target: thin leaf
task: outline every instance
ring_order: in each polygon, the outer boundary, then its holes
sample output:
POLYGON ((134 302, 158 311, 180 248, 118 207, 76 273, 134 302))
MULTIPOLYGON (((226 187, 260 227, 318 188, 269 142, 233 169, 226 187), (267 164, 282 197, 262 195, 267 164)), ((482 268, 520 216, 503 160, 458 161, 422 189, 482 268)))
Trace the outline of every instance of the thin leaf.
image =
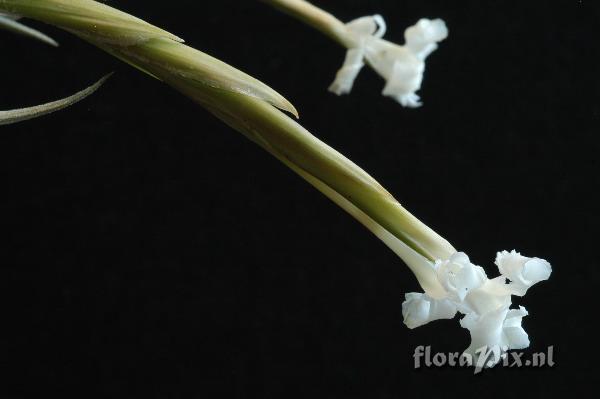
POLYGON ((3 29, 35 39, 55 47, 58 47, 58 43, 50 37, 39 31, 29 27, 17 21, 11 16, 4 15, 0 15, 0 29, 3 29))
POLYGON ((36 106, 6 111, 0 111, 0 125, 7 125, 43 116, 70 106, 84 99, 96 91, 112 74, 110 74, 105 76, 89 87, 69 97, 56 101, 36 106))
POLYGON ((161 37, 180 42, 184 41, 168 32, 152 25, 140 19, 93 0, 47 0, 43 1, 37 0, 0 0, 0 7, 7 12, 43 21, 50 24, 61 27, 67 27, 69 31, 87 40, 118 46, 129 46, 141 43, 153 38, 161 37), (93 13, 88 12, 93 9, 93 13))
POLYGON ((77 35, 148 74, 157 78, 144 64, 155 63, 156 53, 161 53, 162 57, 158 66, 167 69, 173 74, 196 81, 210 87, 245 95, 263 100, 298 117, 298 112, 288 100, 274 90, 263 83, 219 60, 199 51, 184 45, 173 46, 173 42, 184 42, 180 38, 142 20, 98 2, 87 0, 44 0, 0 0, 0 7, 4 10, 55 25, 77 35), (146 57, 146 51, 151 53, 146 57))

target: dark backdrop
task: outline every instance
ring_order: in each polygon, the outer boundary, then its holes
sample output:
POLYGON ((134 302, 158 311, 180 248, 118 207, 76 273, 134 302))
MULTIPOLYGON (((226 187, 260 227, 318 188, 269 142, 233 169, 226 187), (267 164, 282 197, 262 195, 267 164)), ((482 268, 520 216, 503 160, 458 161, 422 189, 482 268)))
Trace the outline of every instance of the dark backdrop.
POLYGON ((595 1, 314 1, 345 20, 378 12, 387 18, 390 41, 403 42, 403 30, 421 17, 442 17, 449 26, 450 36, 428 60, 420 110, 405 109, 380 94, 384 81, 365 68, 350 96, 337 97, 325 91, 343 60, 344 50, 316 32, 256 1, 110 1, 108 2, 186 38, 189 43, 261 79, 285 95, 300 110, 303 125, 371 173, 411 211, 495 276, 495 251, 512 248, 550 260, 555 270, 550 280, 535 287, 520 301, 531 313, 523 322, 533 341, 528 354, 554 344, 556 367, 539 369, 494 369, 473 377, 471 369, 413 369, 412 353, 417 345, 431 345, 440 352, 461 351, 468 346, 469 334, 454 321, 439 321, 411 331, 402 324, 401 307, 404 293, 421 289, 402 262, 365 229, 277 161, 181 95, 68 34, 31 21, 62 43, 58 50, 1 31, 2 77, 0 109, 31 105, 73 93, 109 71, 117 72, 97 94, 68 110, 37 120, 1 128, 0 147, 2 249, 0 253, 0 398, 28 398, 64 396, 119 398, 368 398, 497 396, 573 392, 593 385, 597 369, 598 258, 596 225, 600 109, 597 59, 600 7, 595 1))

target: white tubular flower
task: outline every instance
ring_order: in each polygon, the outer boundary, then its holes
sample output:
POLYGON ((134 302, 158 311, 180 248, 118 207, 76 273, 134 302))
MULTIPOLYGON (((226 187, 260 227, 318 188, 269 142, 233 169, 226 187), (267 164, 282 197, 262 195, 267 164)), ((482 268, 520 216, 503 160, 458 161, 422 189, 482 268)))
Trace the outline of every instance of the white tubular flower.
POLYGON ((466 254, 462 252, 457 252, 447 260, 443 261, 436 261, 435 266, 438 278, 443 287, 447 290, 449 297, 460 302, 464 300, 469 291, 482 285, 487 279, 485 272, 481 267, 473 265, 466 254))
POLYGON ((460 325, 468 330, 471 336, 471 343, 468 348, 464 351, 463 355, 467 355, 467 359, 471 360, 471 365, 480 364, 480 356, 483 356, 483 366, 491 367, 500 361, 507 348, 501 345, 503 336, 502 329, 504 321, 508 312, 508 308, 501 308, 481 316, 474 313, 470 313, 460 320, 460 325))
POLYGON ((338 95, 346 94, 350 92, 352 89, 354 82, 360 71, 364 66, 363 60, 364 56, 364 49, 349 49, 346 54, 346 58, 342 67, 337 73, 335 80, 330 86, 328 90, 338 95))
POLYGON ((435 271, 440 286, 445 290, 445 294, 432 299, 428 294, 408 293, 402 307, 404 322, 411 329, 425 324, 433 320, 453 317, 457 311, 466 315, 460 321, 461 326, 469 330, 471 337, 471 344, 464 353, 467 359, 473 361, 477 367, 492 367, 511 349, 523 349, 529 346, 529 337, 521 326, 522 318, 528 314, 525 308, 510 309, 512 295, 522 296, 535 283, 548 279, 551 273, 551 266, 547 261, 537 258, 528 258, 515 251, 498 252, 496 262, 502 275, 489 280, 482 268, 471 263, 467 255, 458 251, 445 260, 438 260, 431 265, 435 271))
POLYGON ((508 307, 502 307, 481 316, 474 313, 469 314, 460 321, 461 326, 469 330, 471 337, 471 343, 464 353, 473 364, 487 367, 491 367, 498 363, 506 354, 506 351, 512 349, 523 349, 528 347, 530 342, 527 334, 521 326, 522 318, 528 314, 525 308, 520 305, 519 309, 515 309, 509 310, 508 307))
POLYGON ((521 296, 525 295, 527 289, 538 282, 548 279, 551 273, 551 265, 545 260, 537 258, 528 258, 513 250, 512 252, 503 251, 498 253, 496 259, 495 263, 498 267, 501 274, 510 280, 509 286, 513 289, 513 294, 521 296))
POLYGON ((337 73, 334 81, 330 86, 328 90, 338 95, 346 94, 351 91, 355 80, 365 64, 363 63, 368 38, 382 38, 387 28, 384 19, 379 15, 375 15, 371 17, 361 17, 346 24, 346 28, 354 46, 348 49, 344 63, 342 67, 337 73))
POLYGON ((405 47, 409 48, 420 60, 425 60, 429 54, 436 50, 438 46, 437 43, 447 38, 448 34, 448 30, 443 20, 439 19, 434 20, 422 19, 417 22, 417 24, 406 29, 404 35, 406 44, 405 47))
POLYGON ((511 303, 511 295, 512 291, 509 289, 504 277, 499 277, 490 280, 488 279, 479 287, 469 292, 464 301, 461 307, 461 311, 466 314, 473 312, 481 315, 504 307, 508 308, 511 303))
POLYGON ((448 299, 437 300, 430 297, 426 294, 420 293, 407 293, 405 296, 405 301, 402 305, 402 311, 404 322, 408 328, 412 329, 420 326, 426 324, 431 321, 441 319, 452 319, 457 312, 456 305, 448 299))
POLYGON ((522 318, 529 314, 523 306, 519 306, 519 309, 513 309, 509 310, 505 319, 503 326, 504 339, 506 340, 505 345, 510 349, 525 349, 530 345, 530 341, 528 335, 522 327, 522 318))
POLYGON ((445 39, 448 33, 445 23, 440 19, 433 20, 423 19, 419 20, 417 24, 408 28, 405 32, 406 45, 402 46, 383 40, 386 28, 383 18, 379 15, 368 17, 363 17, 346 24, 348 39, 348 52, 343 66, 338 72, 335 80, 329 90, 339 95, 349 93, 358 74, 364 65, 364 60, 381 76, 387 81, 382 94, 393 98, 403 106, 412 108, 421 106, 420 98, 416 93, 421 87, 425 66, 425 58, 437 48, 437 43, 445 39))

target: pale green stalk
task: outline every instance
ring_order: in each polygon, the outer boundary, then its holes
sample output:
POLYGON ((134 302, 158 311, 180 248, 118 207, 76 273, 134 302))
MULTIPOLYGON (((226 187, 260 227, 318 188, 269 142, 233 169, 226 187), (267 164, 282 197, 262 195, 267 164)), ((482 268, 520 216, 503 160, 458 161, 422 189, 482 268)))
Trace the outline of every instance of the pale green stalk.
POLYGON ((0 9, 46 22, 67 30, 100 47, 130 64, 165 82, 202 105, 218 117, 272 154, 347 211, 381 239, 407 262, 424 288, 434 294, 442 289, 429 262, 436 259, 446 259, 456 251, 450 244, 404 209, 385 189, 363 170, 339 153, 312 135, 292 119, 275 107, 294 113, 296 109, 280 95, 262 83, 208 55, 182 44, 180 39, 138 19, 91 0, 0 0, 0 9))
POLYGON ((331 14, 319 8, 304 0, 260 0, 269 4, 283 12, 296 18, 306 24, 318 30, 343 46, 349 48, 354 47, 354 43, 350 42, 352 39, 347 33, 346 27, 344 23, 331 14))

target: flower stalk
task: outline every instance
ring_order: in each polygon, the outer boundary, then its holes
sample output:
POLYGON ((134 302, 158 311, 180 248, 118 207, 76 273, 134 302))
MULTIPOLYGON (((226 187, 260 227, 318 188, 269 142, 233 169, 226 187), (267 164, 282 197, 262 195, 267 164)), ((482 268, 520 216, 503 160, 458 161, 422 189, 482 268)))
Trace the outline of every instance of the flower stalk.
POLYGON ((297 19, 319 31, 333 40, 342 46, 348 48, 356 47, 358 44, 352 36, 348 35, 346 25, 340 20, 331 14, 321 9, 306 1, 300 0, 260 0, 297 19))

